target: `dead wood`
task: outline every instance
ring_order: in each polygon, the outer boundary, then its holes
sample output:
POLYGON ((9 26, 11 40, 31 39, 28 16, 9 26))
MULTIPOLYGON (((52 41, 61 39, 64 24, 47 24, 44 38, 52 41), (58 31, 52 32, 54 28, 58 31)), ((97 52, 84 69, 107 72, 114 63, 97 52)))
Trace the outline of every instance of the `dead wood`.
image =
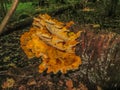
MULTIPOLYGON (((13 22, 7 25, 6 24, 6 28, 4 25, 0 25, 3 27, 1 27, 2 31, 0 30, 1 31, 0 34, 4 35, 11 32, 15 30, 18 30, 20 28, 24 28, 24 27, 32 24, 33 18, 34 17, 28 17, 24 19, 22 19, 18 21, 13 22)), ((76 3, 74 4, 71 5, 71 4, 65 7, 61 7, 56 10, 56 9, 52 11, 49 11, 41 12, 41 9, 40 11, 38 10, 35 11, 34 16, 36 16, 40 13, 47 13, 51 15, 52 16, 57 16, 57 15, 62 13, 67 10, 70 9, 77 7, 78 9, 78 5, 80 8, 81 4, 76 3)), ((11 17, 10 15, 9 19, 11 17)), ((7 21, 9 20, 4 20, 7 21)), ((6 16, 8 16, 7 14, 6 16)))
POLYGON ((33 18, 32 17, 28 17, 19 21, 15 22, 12 23, 7 25, 1 35, 5 35, 6 34, 14 31, 17 30, 24 28, 26 26, 31 25, 31 24, 33 20, 33 18))
MULTIPOLYGON (((82 56, 82 66, 80 66, 80 73, 84 76, 85 80, 85 83, 88 83, 88 81, 92 82, 99 85, 103 87, 107 87, 112 88, 116 84, 116 87, 120 87, 120 84, 118 83, 120 80, 119 76, 120 72, 120 65, 119 67, 120 61, 120 35, 112 32, 103 32, 95 33, 94 31, 86 29, 85 32, 82 33, 78 41, 81 42, 77 47, 76 52, 79 56, 82 56), (87 77, 87 82, 86 80, 87 77)), ((83 78, 82 76, 81 78, 83 78)))
POLYGON ((3 20, 0 26, 0 35, 1 35, 6 25, 13 14, 16 9, 16 8, 18 4, 18 0, 13 0, 13 1, 12 5, 10 9, 3 20))

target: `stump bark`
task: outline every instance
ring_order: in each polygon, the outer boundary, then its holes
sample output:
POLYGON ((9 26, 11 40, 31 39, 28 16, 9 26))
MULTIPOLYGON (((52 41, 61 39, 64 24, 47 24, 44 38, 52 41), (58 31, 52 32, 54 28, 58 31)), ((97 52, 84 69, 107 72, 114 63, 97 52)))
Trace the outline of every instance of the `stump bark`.
POLYGON ((120 68, 120 35, 112 32, 102 32, 96 33, 93 31, 89 30, 85 30, 82 34, 79 39, 80 43, 77 47, 76 52, 78 55, 82 57, 82 65, 80 67, 80 72, 81 78, 85 78, 86 79, 85 81, 86 83, 91 82, 95 84, 99 85, 105 88, 115 88, 120 87, 120 68))

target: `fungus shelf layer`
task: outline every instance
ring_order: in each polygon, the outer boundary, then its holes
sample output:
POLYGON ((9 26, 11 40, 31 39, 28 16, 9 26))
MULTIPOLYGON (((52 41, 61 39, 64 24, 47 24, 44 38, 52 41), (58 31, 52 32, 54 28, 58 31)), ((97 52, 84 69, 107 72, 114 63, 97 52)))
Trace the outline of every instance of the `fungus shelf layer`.
POLYGON ((75 54, 75 46, 79 43, 76 39, 80 36, 81 31, 75 33, 69 30, 69 27, 75 22, 71 21, 67 23, 63 23, 58 21, 59 20, 52 19, 49 15, 45 14, 42 15, 37 16, 39 17, 34 18, 33 24, 29 31, 24 33, 21 37, 20 40, 21 46, 28 58, 39 57, 37 58, 42 57, 42 62, 39 66, 39 72, 41 73, 47 69, 47 73, 53 72, 55 74, 59 71, 61 71, 63 73, 67 73, 68 70, 74 70, 78 69, 78 68, 81 63, 81 58, 75 54))

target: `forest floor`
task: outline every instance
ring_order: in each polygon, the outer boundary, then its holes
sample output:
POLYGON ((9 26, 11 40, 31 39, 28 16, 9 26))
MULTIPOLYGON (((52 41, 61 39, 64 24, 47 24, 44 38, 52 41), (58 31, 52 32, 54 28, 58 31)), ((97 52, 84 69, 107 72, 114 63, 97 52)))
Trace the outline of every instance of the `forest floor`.
MULTIPOLYGON (((20 38, 23 33, 29 30, 30 26, 26 27, 25 27, 21 30, 16 30, 13 32, 6 35, 0 37, 0 89, 4 89, 3 88, 10 90, 56 90, 101 90, 102 87, 111 87, 108 85, 111 85, 109 81, 109 84, 106 86, 102 85, 101 86, 101 81, 99 84, 99 79, 96 81, 94 81, 94 77, 90 77, 91 79, 83 75, 88 75, 83 73, 85 73, 84 70, 80 70, 83 68, 88 67, 83 65, 82 67, 80 66, 78 70, 74 71, 70 71, 66 74, 57 73, 55 76, 53 73, 47 74, 46 72, 40 73, 38 71, 38 67, 41 62, 41 58, 34 58, 29 60, 23 51, 20 46, 20 38), (98 80, 98 83, 94 83, 94 82, 97 82, 98 80), (93 80, 93 81, 91 80, 92 78, 93 80)), ((80 10, 76 10, 74 9, 72 10, 67 10, 64 12, 54 17, 55 18, 57 19, 65 22, 73 20, 76 24, 83 28, 87 25, 89 29, 94 28, 95 32, 96 33, 104 31, 107 32, 112 32, 110 31, 117 33, 115 37, 119 36, 120 32, 119 30, 120 24, 120 19, 119 15, 113 18, 106 17, 105 19, 102 15, 97 13, 100 12, 99 9, 96 11, 84 12, 80 10)), ((113 81, 113 87, 115 87, 115 88, 120 86, 120 81, 113 81)), ((79 55, 80 55, 80 52, 75 52, 79 55)), ((118 55, 118 60, 120 60, 118 55)), ((118 76, 120 75, 118 72, 118 76)), ((105 85, 106 85, 107 81, 106 81, 105 85)), ((95 8, 90 7, 93 9, 95 8)), ((96 73, 100 74, 99 72, 96 73)), ((118 50, 120 50, 119 47, 118 50)), ((103 80, 102 82, 105 80, 101 79, 103 80)))

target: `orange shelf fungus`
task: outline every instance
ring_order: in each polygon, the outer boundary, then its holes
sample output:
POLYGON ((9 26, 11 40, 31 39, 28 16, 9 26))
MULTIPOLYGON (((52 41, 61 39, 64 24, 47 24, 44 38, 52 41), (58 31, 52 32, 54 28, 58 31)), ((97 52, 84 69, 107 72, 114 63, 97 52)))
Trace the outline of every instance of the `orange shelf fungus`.
POLYGON ((49 16, 50 15, 44 14, 39 16, 35 18, 34 19, 32 26, 28 32, 26 32, 22 35, 21 36, 20 41, 21 47, 24 51, 28 58, 32 58, 35 57, 39 58, 40 57, 42 58, 42 62, 39 66, 39 72, 41 73, 46 70, 47 70, 47 73, 53 72, 55 74, 60 71, 63 73, 67 73, 68 70, 74 70, 78 69, 78 68, 81 63, 81 58, 75 54, 75 46, 79 43, 76 39, 80 36, 81 31, 80 31, 77 33, 71 32, 69 29, 69 27, 75 22, 71 21, 67 23, 66 24, 58 21, 59 20, 53 19, 49 16))

